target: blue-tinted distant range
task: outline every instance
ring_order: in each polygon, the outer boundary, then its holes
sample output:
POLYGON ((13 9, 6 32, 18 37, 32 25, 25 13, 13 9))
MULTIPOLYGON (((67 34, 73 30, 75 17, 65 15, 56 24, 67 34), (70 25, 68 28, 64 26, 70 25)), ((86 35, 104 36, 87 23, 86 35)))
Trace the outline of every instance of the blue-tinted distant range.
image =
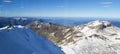
POLYGON ((114 17, 118 18, 120 17, 119 13, 120 15, 120 0, 0 0, 0 16, 7 17, 16 16, 20 16, 35 17, 114 17))

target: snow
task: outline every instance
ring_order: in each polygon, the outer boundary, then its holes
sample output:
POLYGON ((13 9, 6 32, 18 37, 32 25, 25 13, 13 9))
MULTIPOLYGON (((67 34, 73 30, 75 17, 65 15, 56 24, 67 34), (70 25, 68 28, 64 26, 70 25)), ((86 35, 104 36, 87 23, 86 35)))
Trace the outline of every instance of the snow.
POLYGON ((104 22, 104 26, 105 24, 106 26, 110 24, 111 24, 111 23, 107 21, 102 21, 104 22))
POLYGON ((108 42, 98 39, 95 38, 87 40, 82 40, 77 42, 74 44, 61 46, 63 51, 67 54, 102 54, 104 50, 106 53, 107 54, 108 54, 112 52, 112 54, 115 53, 119 54, 120 52, 119 48, 120 49, 119 45, 120 45, 120 44, 116 44, 117 43, 113 42, 108 41, 108 42), (114 45, 118 45, 119 46, 114 46, 114 45), (112 46, 111 47, 111 48, 108 47, 112 46), (117 49, 117 53, 116 51, 117 49), (116 47, 117 47, 117 48, 116 49, 116 47))
MULTIPOLYGON (((84 34, 84 35, 75 39, 76 38, 72 39, 75 41, 65 44, 67 45, 61 44, 60 46, 65 53, 66 54, 120 54, 120 40, 118 39, 117 41, 116 38, 119 38, 120 38, 120 28, 116 27, 112 25, 110 26, 106 26, 111 24, 109 23, 111 22, 105 21, 95 21, 91 22, 87 24, 86 23, 84 27, 76 26, 74 27, 75 31, 80 31, 80 33, 75 34, 78 35, 84 34), (103 29, 99 29, 99 30, 96 28, 91 28, 88 26, 94 26, 92 27, 96 26, 100 26, 98 25, 103 25, 107 27, 104 28, 103 26, 103 29), (81 38, 83 39, 78 39, 81 38)), ((71 36, 70 33, 69 36, 71 36)))
POLYGON ((95 21, 94 21, 90 23, 88 23, 92 26, 97 26, 103 24, 103 23, 104 22, 97 20, 95 21))
POLYGON ((28 20, 28 18, 14 18, 12 19, 19 20, 28 20))
POLYGON ((7 29, 8 26, 5 27, 1 28, 0 29, 0 30, 7 29))
POLYGON ((14 18, 12 19, 18 20, 22 19, 20 18, 14 18))
POLYGON ((18 26, 13 26, 19 28, 24 28, 24 26, 20 25, 16 25, 18 26))
POLYGON ((96 30, 86 27, 85 26, 83 30, 80 31, 82 32, 86 35, 84 36, 89 36, 93 34, 96 34, 96 30))
POLYGON ((20 18, 23 20, 27 20, 29 18, 20 18))
POLYGON ((74 50, 73 50, 69 47, 65 46, 64 45, 62 50, 67 54, 75 54, 74 50))
POLYGON ((14 27, 20 28, 24 28, 24 26, 20 25, 14 25, 13 27, 9 28, 7 27, 9 26, 6 26, 2 28, 0 28, 0 30, 8 29, 12 29, 14 27))
POLYGON ((30 29, 28 28, 23 28, 23 26, 15 26, 11 29, 6 29, 7 27, 0 28, 0 54, 64 54, 61 50, 60 48, 55 45, 50 41, 42 36, 40 36, 30 29))

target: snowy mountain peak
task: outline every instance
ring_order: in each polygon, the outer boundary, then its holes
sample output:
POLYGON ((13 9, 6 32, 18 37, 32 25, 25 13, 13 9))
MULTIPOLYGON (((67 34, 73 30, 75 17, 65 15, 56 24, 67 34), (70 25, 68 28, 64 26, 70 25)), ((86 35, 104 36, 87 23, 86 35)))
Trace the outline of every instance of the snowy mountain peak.
POLYGON ((64 43, 66 44, 62 44, 60 45, 65 53, 68 54, 95 54, 93 53, 98 54, 116 54, 114 53, 119 54, 120 52, 119 48, 120 49, 119 45, 120 47, 120 28, 113 26, 110 22, 106 21, 101 21, 97 20, 97 21, 90 22, 90 23, 78 26, 76 26, 74 27, 74 31, 65 39, 63 43, 64 43), (73 39, 72 41, 68 43, 68 42, 65 41, 67 40, 71 40, 69 39, 73 39), (66 53, 69 52, 71 53, 66 53), (72 38, 69 38, 70 37, 72 38))
POLYGON ((92 28, 95 29, 93 28, 101 29, 111 26, 111 23, 107 21, 103 21, 97 20, 98 21, 94 21, 87 24, 87 26, 92 28))
POLYGON ((110 22, 106 21, 103 21, 98 20, 90 22, 89 23, 77 26, 75 26, 75 30, 82 30, 86 32, 90 30, 96 30, 97 31, 102 30, 108 27, 112 27, 113 26, 110 22))
POLYGON ((103 24, 103 21, 98 20, 88 23, 89 24, 98 25, 103 24))
POLYGON ((9 29, 16 28, 14 27, 19 28, 23 28, 25 27, 21 25, 17 25, 11 26, 10 25, 0 28, 0 30, 9 29))
POLYGON ((109 28, 113 28, 114 27, 110 22, 106 21, 103 21, 97 20, 95 21, 89 22, 89 23, 77 26, 74 27, 75 30, 81 32, 82 33, 86 36, 88 36, 93 35, 105 30, 105 29, 109 28))
POLYGON ((16 25, 18 26, 12 26, 14 27, 21 28, 25 28, 25 27, 21 25, 16 25))

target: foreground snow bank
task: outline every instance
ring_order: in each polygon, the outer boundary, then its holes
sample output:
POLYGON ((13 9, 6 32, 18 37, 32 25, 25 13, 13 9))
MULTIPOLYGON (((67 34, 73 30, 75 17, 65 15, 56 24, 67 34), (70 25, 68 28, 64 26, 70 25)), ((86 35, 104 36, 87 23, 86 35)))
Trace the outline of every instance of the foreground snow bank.
POLYGON ((3 28, 0 28, 0 54, 64 54, 60 49, 60 48, 55 45, 50 41, 43 37, 38 35, 30 29, 29 28, 25 28, 22 26, 15 26, 11 29, 7 29, 7 26, 3 28))

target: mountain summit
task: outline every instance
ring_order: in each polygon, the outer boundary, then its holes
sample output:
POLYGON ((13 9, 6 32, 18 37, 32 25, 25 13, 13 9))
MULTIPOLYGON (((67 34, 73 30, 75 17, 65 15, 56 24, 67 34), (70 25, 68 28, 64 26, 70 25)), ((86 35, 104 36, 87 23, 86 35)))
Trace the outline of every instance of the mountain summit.
POLYGON ((74 31, 71 33, 74 33, 68 36, 63 40, 62 41, 63 43, 65 43, 60 45, 65 53, 68 54, 119 54, 120 52, 120 28, 113 26, 110 22, 106 21, 100 21, 96 20, 98 21, 94 21, 83 25, 77 26, 74 27, 74 31), (65 41, 70 39, 70 40, 73 39, 73 40, 68 43, 68 42, 65 41), (68 53, 69 52, 71 53, 68 53))
POLYGON ((107 21, 102 21, 96 20, 98 21, 89 22, 91 23, 86 24, 89 28, 94 29, 103 29, 107 27, 111 26, 111 23, 107 21))

